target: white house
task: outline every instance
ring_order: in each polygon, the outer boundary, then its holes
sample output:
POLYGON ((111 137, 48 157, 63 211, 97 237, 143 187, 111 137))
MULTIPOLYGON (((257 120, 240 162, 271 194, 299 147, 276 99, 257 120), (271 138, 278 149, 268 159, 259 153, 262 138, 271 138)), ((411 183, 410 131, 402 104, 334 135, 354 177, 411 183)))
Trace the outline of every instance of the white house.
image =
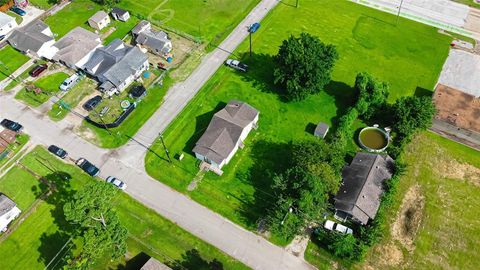
POLYGON ((259 116, 259 112, 248 104, 240 101, 232 100, 221 110, 214 115, 206 130, 193 149, 197 159, 209 164, 211 168, 220 170, 224 165, 228 164, 238 149, 244 146, 243 142, 253 128, 256 128, 259 116))
POLYGON ((129 20, 130 16, 129 12, 123 9, 117 7, 113 7, 111 13, 112 17, 116 20, 117 20, 125 22, 129 20))
POLYGON ((100 36, 85 29, 81 27, 76 27, 68 33, 53 45, 53 48, 56 52, 52 59, 53 60, 61 63, 72 69, 82 69, 87 62, 91 57, 96 49, 102 46, 100 36))
POLYGON ((56 51, 52 47, 55 42, 54 35, 48 25, 43 22, 39 20, 36 20, 21 28, 15 29, 10 36, 7 41, 16 49, 32 57, 38 58, 42 58, 52 59, 56 51))
POLYGON ((134 37, 136 44, 146 48, 151 52, 158 55, 165 55, 171 52, 172 48, 173 48, 171 40, 169 38, 168 34, 163 31, 158 31, 153 29, 150 22, 142 20, 132 29, 132 33, 134 37))
POLYGON ((21 211, 12 200, 5 195, 1 193, 0 194, 0 232, 4 232, 7 230, 7 226, 16 218, 20 215, 21 211))
POLYGON ((146 54, 141 51, 138 47, 132 47, 127 45, 119 39, 116 39, 104 47, 97 48, 84 67, 86 72, 97 79, 100 83, 100 90, 110 96, 121 92, 131 84, 136 79, 140 77, 143 72, 149 68, 148 58, 146 54))
POLYGON ((89 25, 93 28, 99 30, 101 30, 107 26, 110 22, 110 18, 108 14, 105 11, 101 10, 96 13, 90 18, 88 20, 89 25))
POLYGON ((0 12, 0 36, 5 35, 11 32, 14 28, 18 26, 18 25, 14 17, 12 17, 2 12, 0 12))

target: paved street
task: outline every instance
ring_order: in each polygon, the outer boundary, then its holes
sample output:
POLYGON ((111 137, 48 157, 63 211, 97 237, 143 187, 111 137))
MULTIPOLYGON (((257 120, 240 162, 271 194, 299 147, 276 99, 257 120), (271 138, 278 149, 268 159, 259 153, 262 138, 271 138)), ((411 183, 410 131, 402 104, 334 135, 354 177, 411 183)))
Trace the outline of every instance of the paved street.
POLYGON ((229 55, 224 50, 233 51, 243 40, 247 35, 246 27, 252 23, 259 21, 277 4, 277 0, 263 0, 235 29, 216 50, 207 55, 199 66, 185 82, 173 86, 168 93, 162 106, 149 120, 135 136, 136 142, 131 141, 122 148, 113 150, 101 149, 82 139, 72 132, 72 126, 67 121, 53 122, 47 117, 15 100, 10 92, 2 92, 0 98, 0 117, 4 117, 14 119, 25 126, 25 132, 30 134, 34 143, 48 145, 53 143, 63 147, 69 152, 72 158, 84 157, 101 167, 101 176, 116 175, 128 184, 127 193, 136 199, 195 235, 249 266, 255 269, 312 269, 314 268, 303 260, 272 244, 263 238, 233 223, 147 175, 144 168, 145 146, 149 146, 196 94, 205 82, 210 78, 229 55))

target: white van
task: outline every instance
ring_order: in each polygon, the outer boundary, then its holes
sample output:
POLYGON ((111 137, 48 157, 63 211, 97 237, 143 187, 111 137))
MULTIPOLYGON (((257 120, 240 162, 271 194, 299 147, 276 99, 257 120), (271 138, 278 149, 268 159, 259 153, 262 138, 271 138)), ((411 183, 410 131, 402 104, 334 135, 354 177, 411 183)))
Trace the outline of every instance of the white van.
POLYGON ((64 82, 60 85, 60 89, 63 91, 67 91, 71 89, 73 87, 81 80, 83 76, 76 73, 74 74, 68 78, 64 80, 64 82))

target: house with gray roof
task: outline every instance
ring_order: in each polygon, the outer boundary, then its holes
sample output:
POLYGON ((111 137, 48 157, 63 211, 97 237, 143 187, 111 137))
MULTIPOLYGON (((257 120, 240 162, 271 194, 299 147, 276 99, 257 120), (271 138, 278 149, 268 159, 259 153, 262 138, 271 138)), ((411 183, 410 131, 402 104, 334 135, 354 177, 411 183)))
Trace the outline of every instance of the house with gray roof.
POLYGON ((93 28, 97 30, 101 30, 107 26, 110 22, 110 18, 108 14, 105 11, 101 10, 100 10, 91 17, 88 20, 88 24, 93 28))
POLYGON ((164 55, 169 53, 172 49, 172 45, 171 41, 168 36, 168 34, 163 31, 158 31, 153 29, 150 22, 143 20, 136 25, 132 31, 132 33, 135 39, 136 44, 146 48, 151 52, 158 55, 164 55))
POLYGON ((384 182, 392 177, 394 161, 390 156, 361 152, 356 154, 351 164, 345 167, 342 172, 342 183, 340 188, 334 199, 336 204, 334 206, 336 211, 335 218, 343 220, 349 219, 363 225, 367 224, 369 220, 374 219, 378 210, 384 190, 384 182))
POLYGON ((149 65, 147 55, 138 48, 129 46, 119 39, 116 39, 106 46, 97 48, 86 64, 84 66, 84 70, 89 74, 97 79, 100 83, 100 90, 108 95, 118 94, 131 84, 135 79, 139 78, 144 71, 148 69, 149 65))
POLYGON ((0 192, 0 232, 4 232, 6 231, 9 224, 16 218, 20 215, 21 211, 16 205, 17 204, 4 194, 0 192))
POLYGON ((96 49, 102 46, 100 36, 85 29, 81 27, 76 27, 68 33, 53 45, 53 48, 56 52, 52 60, 59 62, 65 65, 70 68, 75 69, 81 69, 91 57, 96 49))
POLYGON ((130 16, 129 12, 123 9, 117 7, 113 7, 111 13, 112 17, 116 20, 117 20, 125 22, 129 20, 130 16))
POLYGON ((0 12, 0 36, 5 35, 9 33, 15 28, 18 26, 18 25, 14 17, 8 15, 2 12, 0 12))
POLYGON ((35 20, 24 27, 15 29, 7 40, 9 44, 19 51, 32 57, 41 58, 51 59, 56 52, 51 48, 55 42, 54 36, 49 26, 40 20, 35 20))
POLYGON ((159 261, 151 257, 140 269, 141 270, 170 270, 172 269, 159 261))
POLYGON ((215 113, 205 132, 198 141, 193 149, 197 159, 209 164, 209 166, 219 170, 230 161, 238 149, 244 146, 243 142, 253 128, 257 129, 257 124, 260 112, 248 104, 240 101, 232 100, 221 110, 215 113))

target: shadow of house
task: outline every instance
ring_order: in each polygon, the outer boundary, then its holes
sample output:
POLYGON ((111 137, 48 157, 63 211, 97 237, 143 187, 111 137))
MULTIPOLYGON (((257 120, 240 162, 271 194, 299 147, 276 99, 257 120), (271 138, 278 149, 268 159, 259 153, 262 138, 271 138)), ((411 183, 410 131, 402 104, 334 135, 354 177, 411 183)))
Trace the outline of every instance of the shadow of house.
POLYGON ((291 145, 286 143, 281 143, 266 141, 255 141, 251 147, 252 166, 247 171, 237 172, 235 177, 239 180, 249 184, 254 188, 253 198, 249 195, 242 198, 243 203, 240 211, 248 227, 256 227, 259 221, 267 212, 277 200, 272 193, 271 187, 274 176, 283 172, 291 166, 291 145))
POLYGON ((183 149, 183 152, 190 154, 194 156, 196 155, 192 152, 192 151, 195 146, 195 145, 207 128, 214 114, 225 107, 228 104, 224 102, 220 102, 214 109, 210 111, 200 115, 196 116, 195 121, 195 131, 193 135, 189 138, 185 145, 183 149))

